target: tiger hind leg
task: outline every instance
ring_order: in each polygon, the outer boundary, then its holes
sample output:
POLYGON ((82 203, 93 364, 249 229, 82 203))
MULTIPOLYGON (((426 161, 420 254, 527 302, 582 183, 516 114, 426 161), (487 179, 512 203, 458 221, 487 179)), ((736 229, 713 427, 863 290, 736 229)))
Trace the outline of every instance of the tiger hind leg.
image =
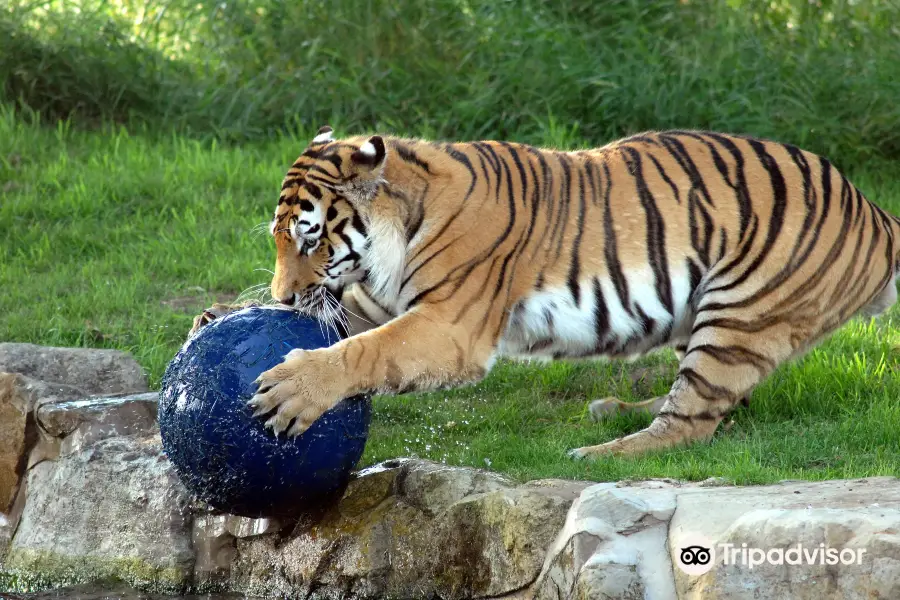
MULTIPOLYGON (((606 454, 635 455, 689 444, 693 442, 710 439, 725 416, 739 403, 746 402, 753 388, 778 366, 796 352, 790 341, 799 333, 788 326, 775 326, 764 332, 754 332, 711 325, 700 329, 693 335, 670 392, 665 397, 638 404, 637 409, 659 408, 655 418, 646 429, 604 444, 571 450, 570 455, 578 459, 606 454)), ((592 414, 614 414, 621 408, 628 410, 628 403, 606 402, 602 407, 592 410, 592 414)))

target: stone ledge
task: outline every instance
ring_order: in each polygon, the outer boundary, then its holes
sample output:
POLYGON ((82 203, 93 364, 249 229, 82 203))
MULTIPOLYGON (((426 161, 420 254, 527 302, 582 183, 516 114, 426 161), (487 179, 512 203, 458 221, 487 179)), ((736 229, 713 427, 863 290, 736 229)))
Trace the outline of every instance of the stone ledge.
POLYGON ((552 547, 530 597, 562 599, 741 599, 774 598, 809 599, 900 598, 900 480, 890 476, 864 479, 815 482, 788 481, 773 485, 746 487, 704 485, 664 480, 596 484, 584 490, 571 508, 566 523, 552 547), (836 565, 741 564, 742 556, 728 560, 718 551, 708 573, 697 576, 686 574, 677 564, 682 547, 692 545, 697 538, 711 542, 715 549, 721 544, 760 549, 803 547, 813 550, 824 547, 866 550, 862 564, 836 565))
MULTIPOLYGON (((0 438, 16 442, 0 462, 6 470, 6 503, 18 485, 14 506, 0 517, 0 592, 115 580, 156 592, 223 591, 283 598, 511 598, 536 600, 788 598, 813 599, 900 598, 900 480, 889 477, 819 482, 788 481, 766 486, 736 487, 716 478, 697 483, 661 480, 598 483, 548 480, 520 484, 494 472, 408 459, 392 460, 359 472, 338 504, 298 522, 221 515, 191 500, 162 453, 155 418, 156 394, 86 398, 82 389, 15 375, 3 375, 6 419, 0 438), (688 576, 678 564, 681 548, 698 537, 734 548, 827 548, 866 550, 858 564, 746 565, 718 551, 707 573, 688 576)), ((60 361, 56 367, 29 373, 94 373, 70 353, 26 348, 24 353, 60 361)), ((0 344, 0 368, 9 367, 3 361, 10 345, 0 344)))

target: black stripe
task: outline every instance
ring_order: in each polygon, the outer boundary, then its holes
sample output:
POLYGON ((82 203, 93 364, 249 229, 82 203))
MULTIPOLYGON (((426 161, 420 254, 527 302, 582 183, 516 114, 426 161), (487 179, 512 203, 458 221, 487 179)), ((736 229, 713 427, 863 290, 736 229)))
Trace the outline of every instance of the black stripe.
POLYGON ((580 267, 580 245, 584 229, 584 220, 586 209, 586 202, 583 171, 579 169, 579 211, 577 219, 577 229, 572 246, 568 279, 568 286, 576 306, 580 306, 580 289, 579 285, 580 267))
POLYGON ((593 161, 590 156, 585 156, 583 164, 583 169, 588 181, 590 188, 590 197, 593 204, 599 205, 601 198, 598 188, 598 181, 600 177, 599 172, 596 165, 593 161))
MULTIPOLYGON (((471 177, 470 184, 465 195, 461 200, 458 209, 447 219, 439 230, 408 259, 407 264, 409 264, 428 249, 441 238, 446 231, 461 214, 476 186, 478 180, 476 172, 467 155, 447 144, 444 149, 451 158, 466 167, 471 177)), ((406 286, 415 274, 433 259, 440 255, 447 246, 445 246, 415 267, 404 279, 401 284, 401 289, 406 286)), ((413 300, 417 301, 423 296, 420 292, 413 300)), ((409 308, 415 304, 411 302, 409 308)))
POLYGON ((710 256, 710 248, 712 235, 714 229, 712 219, 705 205, 715 206, 700 172, 687 149, 674 135, 678 134, 694 136, 693 132, 670 132, 672 133, 658 136, 662 144, 679 165, 691 181, 687 196, 689 207, 689 219, 692 247, 697 251, 704 266, 708 267, 711 263, 710 256))
MULTIPOLYGON (((511 230, 516 218, 516 211, 515 192, 513 184, 512 171, 507 161, 507 156, 500 157, 506 179, 508 204, 510 212, 510 218, 507 233, 511 230)), ((513 254, 518 246, 518 241, 515 248, 504 257, 491 301, 492 302, 498 297, 505 281, 506 272, 509 262, 512 258, 513 254)), ((521 178, 521 182, 523 196, 527 197, 527 188, 524 170, 521 163, 508 146, 507 149, 517 167, 518 172, 521 178)), ((498 243, 496 247, 500 247, 498 243)), ((506 235, 502 237, 505 239, 506 235)))
POLYGON ((322 195, 321 191, 317 186, 313 184, 308 181, 304 181, 301 186, 311 195, 317 199, 321 199, 322 195))
POLYGON ((670 314, 674 314, 671 282, 668 269, 665 239, 665 225, 661 214, 644 178, 642 160, 639 152, 632 148, 624 148, 623 156, 635 181, 639 199, 644 209, 646 217, 648 259, 655 276, 655 285, 657 294, 662 304, 670 314))
POLYGON ((606 305, 601 285, 598 278, 594 276, 593 281, 594 303, 595 301, 594 312, 594 326, 597 346, 598 349, 608 334, 610 329, 608 308, 606 305))
MULTIPOLYGON (((838 230, 838 236, 834 241, 825 257, 819 261, 820 267, 797 287, 786 297, 782 299, 770 309, 776 313, 808 295, 825 277, 829 276, 833 264, 837 259, 840 253, 844 251, 844 246, 850 231, 851 215, 845 204, 845 198, 849 197, 850 191, 850 184, 842 176, 841 203, 841 214, 843 218, 842 226, 838 230)), ((830 207, 832 192, 830 177, 831 177, 831 165, 826 160, 823 164, 823 213, 827 213, 828 208, 830 207)))
POLYGON ((714 229, 712 219, 710 213, 704 205, 699 199, 699 195, 696 189, 692 188, 688 192, 687 196, 688 200, 689 220, 692 247, 698 254, 704 265, 708 267, 711 263, 711 250, 712 236, 714 229))
POLYGON ((643 310, 640 305, 636 305, 635 309, 645 338, 651 335, 655 327, 656 321, 648 316, 643 310))
MULTIPOLYGON (((554 194, 552 193, 553 179, 553 173, 549 166, 545 154, 530 146, 526 146, 526 150, 537 159, 541 170, 540 187, 536 186, 536 204, 546 204, 545 212, 549 215, 552 215, 554 211, 554 194)), ((535 240, 533 252, 531 254, 531 259, 535 258, 539 250, 544 246, 543 242, 546 238, 552 223, 552 218, 549 217, 545 219, 545 224, 541 235, 535 240)), ((533 211, 536 217, 536 211, 533 211)))
POLYGON ((733 401, 737 399, 737 394, 725 387, 713 384, 701 374, 690 368, 683 368, 679 370, 678 376, 683 377, 692 388, 703 398, 710 401, 720 400, 733 401))
POLYGON ((719 231, 720 231, 720 239, 719 250, 718 255, 716 260, 719 261, 725 256, 727 249, 727 245, 728 239, 727 232, 724 227, 721 227, 719 231))
POLYGON ((670 178, 661 164, 652 154, 647 154, 656 167, 664 181, 668 184, 672 191, 673 197, 679 205, 681 202, 679 191, 672 179, 670 178))
POLYGON ((686 259, 689 273, 689 286, 690 288, 688 297, 690 302, 695 301, 695 296, 698 292, 698 287, 702 277, 702 273, 700 269, 694 261, 690 259, 686 259))
POLYGON ((747 140, 754 150, 763 166, 769 174, 773 195, 772 215, 769 220, 769 227, 763 247, 750 265, 743 269, 742 273, 733 281, 711 289, 708 291, 725 291, 735 288, 752 276, 767 257, 775 243, 780 233, 786 208, 787 191, 784 177, 775 159, 767 151, 763 143, 755 140, 747 140))
MULTIPOLYGON (((428 294, 452 282, 458 290, 475 269, 493 256, 497 248, 506 240, 513 228, 516 217, 515 201, 510 182, 510 193, 508 197, 509 219, 504 230, 495 240, 490 248, 486 249, 462 265, 456 267, 446 274, 441 281, 417 293, 408 306, 413 306, 428 294)), ((507 165, 503 162, 508 181, 511 181, 511 176, 507 165)), ((496 154, 490 146, 485 145, 488 152, 496 156, 496 154)), ((474 169, 472 172, 474 177, 474 169)))
POLYGON ((724 415, 708 411, 704 411, 695 414, 689 415, 668 411, 664 411, 660 410, 656 417, 670 417, 682 421, 690 423, 694 421, 718 421, 722 419, 724 415))
POLYGON ((557 218, 551 233, 550 243, 553 244, 553 240, 557 238, 555 254, 555 260, 558 260, 561 255, 566 229, 568 224, 569 210, 571 199, 571 190, 572 180, 570 158, 563 153, 553 153, 558 160, 563 173, 563 176, 560 183, 560 192, 559 197, 561 210, 556 213, 557 218))
POLYGON ((660 135, 659 138, 663 146, 672 156, 685 172, 688 176, 691 182, 691 189, 695 191, 699 191, 710 206, 715 206, 710 195, 700 171, 692 159, 690 154, 682 143, 673 134, 684 134, 684 132, 673 132, 669 134, 660 135))
POLYGON ((424 211, 421 205, 420 205, 414 214, 412 219, 407 228, 406 238, 408 243, 415 237, 424 221, 424 211))
POLYGON ((320 177, 313 173, 308 173, 305 178, 309 181, 313 181, 319 183, 323 187, 334 192, 336 183, 334 180, 325 179, 320 177))
POLYGON ((717 310, 727 308, 742 308, 757 302, 767 295, 778 289, 782 288, 784 282, 798 271, 806 262, 817 244, 818 239, 817 234, 828 215, 828 204, 827 200, 823 202, 823 209, 817 223, 812 223, 815 219, 817 206, 815 188, 812 183, 811 172, 808 163, 800 150, 792 146, 784 145, 787 151, 802 174, 804 203, 806 214, 787 264, 773 277, 768 280, 762 287, 749 296, 735 302, 717 303, 704 306, 707 310, 717 310), (801 252, 801 247, 808 234, 810 243, 801 252))
POLYGON ((295 177, 289 176, 284 179, 281 188, 282 191, 291 188, 297 185, 299 181, 302 181, 302 177, 297 176, 295 177))
POLYGON ((367 235, 367 229, 364 223, 359 214, 354 211, 352 219, 352 225, 354 229, 362 235, 365 236, 367 235))
POLYGON ((604 192, 604 201, 605 205, 604 224, 605 243, 604 252, 607 268, 622 306, 626 313, 633 316, 627 282, 625 278, 618 258, 617 245, 610 200, 612 182, 611 175, 608 165, 604 162, 603 167, 606 180, 606 188, 604 192))
POLYGON ((414 164, 425 171, 429 174, 433 174, 432 173, 429 163, 423 160, 409 147, 398 142, 394 141, 393 146, 396 150, 398 155, 405 161, 414 164))
POLYGON ((313 164, 308 167, 305 175, 309 175, 315 173, 319 173, 333 180, 337 178, 339 180, 342 176, 339 165, 337 174, 331 173, 320 164, 313 164))
MULTIPOLYGON (((746 180, 744 155, 733 141, 727 137, 716 133, 707 133, 706 135, 725 147, 731 154, 735 162, 736 170, 736 182, 732 183, 731 181, 726 179, 729 185, 735 190, 739 208, 740 222, 740 233, 739 240, 743 240, 744 236, 749 225, 752 208, 750 197, 749 188, 746 180)), ((723 176, 727 175, 723 172, 723 176)))
MULTIPOLYGON (((330 153, 320 156, 320 160, 326 161, 333 165, 337 170, 339 174, 342 172, 342 168, 343 160, 339 154, 333 153, 330 153)), ((314 169, 319 168, 317 165, 310 167, 310 171, 314 169)), ((319 169, 323 172, 330 175, 331 174, 323 169, 319 169)))
POLYGON ((748 364, 757 369, 761 377, 764 377, 776 367, 775 361, 768 357, 748 348, 738 345, 719 346, 714 344, 701 344, 690 349, 688 355, 695 352, 707 354, 719 362, 725 364, 735 366, 744 364, 748 364))
MULTIPOLYGON (((533 191, 531 195, 531 212, 527 229, 524 235, 520 237, 514 249, 515 257, 511 267, 511 273, 515 273, 519 261, 529 243, 533 241, 533 232, 536 224, 541 197, 538 175, 532 160, 528 159, 527 163, 531 177, 533 191)), ((528 200, 527 183, 524 170, 520 170, 523 186, 523 204, 527 204, 528 200)), ((503 305, 507 306, 509 302, 514 280, 512 274, 507 283, 506 297, 503 305)), ((500 320, 493 339, 499 339, 504 322, 500 320)), ((510 151, 520 152, 523 148, 527 151, 529 147, 518 146, 514 149, 509 145, 510 151)), ((515 158, 517 166, 522 165, 518 153, 515 158)), ((487 314, 482 322, 486 322, 487 314)))

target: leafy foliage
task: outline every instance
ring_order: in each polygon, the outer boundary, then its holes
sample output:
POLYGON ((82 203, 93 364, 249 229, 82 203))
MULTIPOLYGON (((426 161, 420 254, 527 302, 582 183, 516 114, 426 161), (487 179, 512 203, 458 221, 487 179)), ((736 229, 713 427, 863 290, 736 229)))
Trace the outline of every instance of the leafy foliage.
POLYGON ((148 122, 202 135, 241 140, 330 123, 353 131, 374 130, 459 139, 491 137, 536 142, 547 138, 551 120, 565 127, 575 142, 593 145, 638 130, 669 128, 708 128, 780 138, 828 155, 840 164, 860 164, 873 156, 900 156, 900 34, 900 4, 894 2, 715 0, 506 1, 486 0, 332 0, 328 3, 290 0, 212 2, 179 0, 54 0, 37 4, 11 0, 9 11, 0 13, 0 75, 6 97, 56 118, 72 114, 148 122))

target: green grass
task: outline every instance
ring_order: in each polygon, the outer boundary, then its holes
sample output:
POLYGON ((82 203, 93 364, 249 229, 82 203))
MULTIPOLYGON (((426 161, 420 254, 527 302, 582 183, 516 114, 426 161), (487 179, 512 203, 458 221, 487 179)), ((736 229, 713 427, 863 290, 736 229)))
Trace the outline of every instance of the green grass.
POLYGON ((826 154, 843 165, 860 165, 874 156, 900 158, 900 31, 900 4, 895 0, 603 0, 428 0, 234 0, 226 3, 189 0, 9 0, 0 6, 0 96, 55 118, 74 114, 87 123, 106 118, 237 140, 270 138, 296 126, 314 130, 326 123, 349 130, 414 128, 417 134, 463 138, 497 137, 544 143, 553 119, 560 129, 595 142, 638 130, 686 127, 720 129, 773 137, 826 154))
MULTIPOLYGON (((98 132, 34 125, 0 106, 0 340, 56 345, 120 348, 132 352, 147 369, 153 386, 158 386, 163 369, 182 343, 195 313, 215 300, 231 298, 253 285, 267 283, 275 252, 268 234, 254 231, 272 212, 283 172, 305 145, 308 133, 240 147, 203 143, 176 136, 134 136, 110 127, 98 132)), ((745 484, 792 478, 816 479, 900 474, 900 372, 898 310, 877 322, 855 321, 802 361, 783 367, 755 392, 750 408, 738 410, 728 431, 720 431, 713 442, 635 459, 609 458, 590 463, 570 461, 566 449, 606 441, 646 425, 647 417, 627 416, 602 424, 591 423, 586 414, 587 400, 612 395, 635 400, 665 393, 675 369, 674 357, 665 353, 633 363, 556 363, 546 366, 503 363, 480 385, 444 392, 376 399, 372 432, 364 464, 404 455, 494 469, 521 479, 560 477, 599 480, 653 477, 696 479, 719 476, 745 484)), ((851 173, 853 179, 870 198, 900 214, 900 179, 888 163, 875 163, 868 170, 851 173)), ((545 142, 581 144, 585 140, 549 138, 545 142)))

